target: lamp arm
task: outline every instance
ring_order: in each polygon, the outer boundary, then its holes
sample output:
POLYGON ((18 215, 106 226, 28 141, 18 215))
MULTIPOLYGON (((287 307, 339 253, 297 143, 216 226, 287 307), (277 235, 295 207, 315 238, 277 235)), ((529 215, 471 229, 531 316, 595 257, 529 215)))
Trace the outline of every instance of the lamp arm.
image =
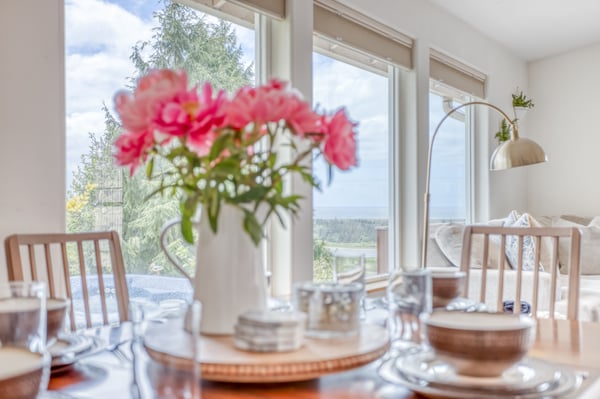
POLYGON ((430 183, 431 165, 433 144, 441 126, 447 118, 457 111, 467 106, 476 105, 484 105, 493 109, 502 115, 508 122, 511 127, 511 140, 515 140, 518 139, 518 132, 516 124, 512 121, 508 115, 498 107, 489 103, 481 101, 474 101, 461 104, 450 110, 440 121, 436 127, 429 143, 426 176, 426 184, 424 198, 423 231, 422 242, 421 265, 421 269, 426 268, 428 244, 429 228, 430 189, 430 183))

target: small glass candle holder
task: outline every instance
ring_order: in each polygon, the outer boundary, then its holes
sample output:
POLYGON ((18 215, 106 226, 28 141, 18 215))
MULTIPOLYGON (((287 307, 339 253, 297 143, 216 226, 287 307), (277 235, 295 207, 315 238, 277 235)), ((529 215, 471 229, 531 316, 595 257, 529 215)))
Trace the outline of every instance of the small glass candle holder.
POLYGON ((294 294, 294 305, 297 310, 307 314, 306 336, 317 338, 332 338, 357 335, 360 328, 360 307, 363 285, 359 283, 343 284, 304 282, 295 285, 294 294))

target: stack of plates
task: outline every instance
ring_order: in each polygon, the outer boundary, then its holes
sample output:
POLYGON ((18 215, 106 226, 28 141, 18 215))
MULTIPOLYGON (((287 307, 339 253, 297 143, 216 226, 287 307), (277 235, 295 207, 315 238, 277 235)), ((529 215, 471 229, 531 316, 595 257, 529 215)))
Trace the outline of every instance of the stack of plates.
POLYGON ((94 337, 75 334, 68 334, 60 333, 55 343, 47 349, 50 354, 52 359, 51 364, 51 372, 54 373, 62 372, 84 357, 97 353, 105 347, 104 343, 101 339, 94 337))
POLYGON ((546 397, 559 397, 575 389, 581 383, 580 379, 573 370, 535 358, 526 358, 506 371, 500 377, 472 377, 457 374, 451 365, 441 360, 437 359, 432 351, 427 351, 395 359, 391 359, 382 364, 379 371, 382 378, 392 383, 402 385, 425 396, 468 399, 482 398, 497 399, 509 397, 516 397, 524 399, 530 399, 546 397))
POLYGON ((255 311, 251 311, 243 314, 238 317, 238 322, 235 326, 234 343, 237 348, 257 352, 279 352, 297 350, 302 346, 306 320, 306 314, 299 312, 255 311))

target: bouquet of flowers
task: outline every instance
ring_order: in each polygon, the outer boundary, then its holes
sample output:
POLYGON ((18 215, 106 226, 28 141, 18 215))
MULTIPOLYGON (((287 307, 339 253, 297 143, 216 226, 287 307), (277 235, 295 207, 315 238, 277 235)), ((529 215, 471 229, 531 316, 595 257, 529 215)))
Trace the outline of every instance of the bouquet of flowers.
POLYGON ((158 181, 158 188, 153 194, 164 193, 178 197, 180 202, 183 236, 192 243, 192 219, 200 205, 209 222, 212 230, 216 234, 219 211, 225 203, 232 205, 244 211, 244 228, 256 245, 261 241, 264 224, 273 213, 282 220, 281 211, 285 210, 295 214, 299 209, 300 196, 286 193, 283 186, 286 175, 297 173, 313 187, 320 187, 305 163, 313 154, 323 157, 331 171, 332 165, 344 171, 357 165, 355 123, 350 121, 343 108, 332 114, 317 112, 283 81, 275 80, 258 87, 245 86, 229 99, 224 91, 215 91, 210 83, 188 87, 187 72, 166 69, 152 71, 140 78, 133 92, 121 91, 115 95, 115 104, 122 123, 123 131, 115 141, 117 163, 122 166, 128 166, 132 175, 141 164, 146 164, 146 174, 149 179, 158 181), (165 160, 168 168, 154 168, 157 159, 165 160), (257 210, 265 205, 267 210, 264 217, 257 217, 257 210))

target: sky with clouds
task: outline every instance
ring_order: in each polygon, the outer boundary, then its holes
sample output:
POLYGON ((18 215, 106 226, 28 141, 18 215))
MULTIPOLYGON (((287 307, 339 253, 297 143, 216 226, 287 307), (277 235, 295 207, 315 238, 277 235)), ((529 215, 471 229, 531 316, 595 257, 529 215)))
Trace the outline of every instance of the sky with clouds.
MULTIPOLYGON (((132 76, 135 70, 129 58, 132 48, 137 42, 150 39, 155 22, 152 18, 153 10, 162 6, 159 0, 65 0, 67 127, 67 182, 69 186, 82 154, 86 153, 89 145, 89 133, 101 134, 104 129, 103 103, 112 111, 114 93, 128 86, 127 77, 132 76)), ((359 124, 359 168, 348 172, 335 171, 332 185, 326 185, 324 162, 319 159, 315 165, 315 173, 323 179, 323 191, 315 193, 315 208, 342 207, 361 209, 377 209, 378 215, 386 213, 388 193, 388 79, 316 53, 313 60, 314 74, 314 103, 324 110, 335 110, 342 105, 346 107, 351 118, 359 124)), ((457 197, 457 184, 464 179, 464 171, 451 165, 464 158, 464 140, 460 141, 461 129, 448 120, 445 127, 453 133, 441 132, 436 144, 434 158, 432 186, 432 208, 438 206, 455 208, 461 206, 461 199, 457 197)), ((254 31, 240 27, 236 31, 244 52, 244 63, 249 64, 254 61, 254 31)), ((443 117, 443 111, 432 98, 432 126, 443 117)))

